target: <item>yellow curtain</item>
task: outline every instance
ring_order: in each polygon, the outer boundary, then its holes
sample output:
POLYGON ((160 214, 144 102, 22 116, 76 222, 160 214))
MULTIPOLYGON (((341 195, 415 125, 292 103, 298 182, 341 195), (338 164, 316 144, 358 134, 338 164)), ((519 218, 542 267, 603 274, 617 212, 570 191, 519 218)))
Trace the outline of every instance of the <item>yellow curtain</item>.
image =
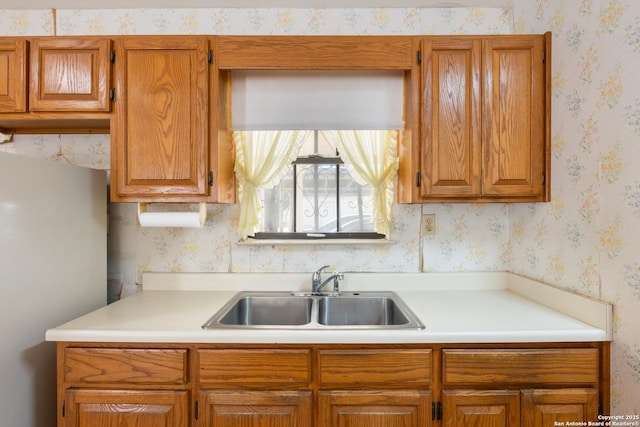
POLYGON ((397 154, 397 144, 398 132, 394 130, 350 130, 336 132, 341 157, 352 171, 355 179, 362 184, 369 184, 372 188, 372 221, 375 232, 389 236, 391 216, 391 210, 394 198, 394 182, 397 172, 399 161, 397 154))
POLYGON ((236 151, 236 157, 234 170, 238 183, 238 192, 240 207, 240 218, 238 228, 239 234, 244 238, 254 234, 259 223, 260 212, 262 208, 259 193, 259 188, 271 188, 279 182, 285 166, 295 160, 298 153, 303 134, 297 131, 234 131, 233 134, 236 151))

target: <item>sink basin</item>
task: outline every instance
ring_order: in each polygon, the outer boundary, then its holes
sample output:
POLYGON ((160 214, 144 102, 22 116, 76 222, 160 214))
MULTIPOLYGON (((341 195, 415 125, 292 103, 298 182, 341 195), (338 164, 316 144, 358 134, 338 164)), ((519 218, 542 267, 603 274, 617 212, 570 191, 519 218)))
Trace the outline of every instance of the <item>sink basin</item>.
POLYGON ((405 325, 409 324, 409 320, 402 310, 398 306, 392 297, 384 296, 356 296, 346 297, 323 297, 318 302, 318 322, 323 325, 335 326, 342 325, 351 325, 355 326, 374 325, 386 326, 393 325, 405 325))
POLYGON ((221 310, 220 316, 214 316, 204 327, 209 327, 216 323, 221 325, 256 326, 291 326, 308 324, 311 320, 311 315, 313 299, 305 297, 296 297, 289 295, 257 294, 240 295, 235 298, 221 310))
POLYGON ((339 296, 332 295, 298 294, 287 292, 239 292, 202 326, 203 329, 234 328, 320 329, 421 329, 425 327, 398 295, 392 292, 344 292, 339 296))

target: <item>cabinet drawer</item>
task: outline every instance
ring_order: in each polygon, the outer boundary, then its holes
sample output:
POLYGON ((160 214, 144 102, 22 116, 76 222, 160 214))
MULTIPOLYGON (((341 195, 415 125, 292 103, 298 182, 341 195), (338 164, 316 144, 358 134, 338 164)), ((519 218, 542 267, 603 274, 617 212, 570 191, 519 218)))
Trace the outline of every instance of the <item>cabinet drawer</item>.
POLYGON ((140 349, 98 348, 66 348, 64 356, 65 381, 73 383, 79 382, 93 384, 108 383, 131 384, 162 384, 173 385, 186 384, 188 380, 187 367, 187 359, 188 351, 184 349, 140 349))
POLYGON ((428 349, 422 350, 391 350, 319 350, 319 382, 322 387, 347 387, 351 388, 355 385, 360 386, 384 386, 385 388, 427 386, 431 383, 431 359, 432 351, 428 349))
POLYGON ((598 349, 470 349, 442 350, 443 385, 468 385, 492 385, 498 383, 517 385, 555 384, 560 385, 593 385, 598 383, 599 377, 599 354, 598 349))
POLYGON ((243 386, 260 387, 287 386, 307 386, 311 380, 310 356, 311 351, 307 349, 296 349, 286 350, 268 349, 246 350, 236 349, 238 350, 199 350, 199 376, 201 384, 218 388, 226 388, 243 386))

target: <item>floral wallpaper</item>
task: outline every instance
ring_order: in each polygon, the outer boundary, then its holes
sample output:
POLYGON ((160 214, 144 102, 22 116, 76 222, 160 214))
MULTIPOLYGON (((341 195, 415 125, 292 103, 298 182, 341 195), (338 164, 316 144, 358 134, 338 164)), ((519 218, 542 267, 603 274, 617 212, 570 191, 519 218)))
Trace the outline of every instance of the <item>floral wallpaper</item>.
POLYGON ((536 278, 576 292, 612 302, 614 306, 614 340, 612 344, 612 407, 615 414, 640 414, 640 283, 640 240, 637 235, 640 228, 640 85, 636 74, 640 68, 640 3, 636 0, 581 0, 567 1, 545 0, 525 1, 514 1, 514 32, 523 33, 553 32, 552 123, 552 203, 522 206, 514 205, 509 207, 510 241, 512 248, 512 271, 536 278))
MULTIPOLYGON (((235 230, 237 206, 208 204, 208 219, 203 229, 142 229, 137 225, 135 204, 110 204, 109 279, 123 285, 124 294, 135 292, 143 271, 310 271, 327 262, 342 271, 468 271, 509 270, 615 304, 615 337, 612 346, 612 413, 638 414, 640 409, 640 338, 635 328, 640 319, 640 240, 634 234, 640 222, 640 172, 633 164, 639 160, 640 92, 632 74, 640 65, 640 4, 635 0, 514 0, 510 8, 276 9, 180 9, 56 10, 55 26, 51 11, 0 11, 0 35, 167 34, 492 34, 553 32, 552 202, 544 204, 435 204, 395 206, 391 237, 395 244, 375 245, 272 245, 262 246, 240 245, 235 230), (421 213, 436 213, 437 234, 426 238, 419 235, 421 213)), ((12 143, 0 144, 2 150, 103 169, 109 169, 109 135, 16 135, 12 143)))

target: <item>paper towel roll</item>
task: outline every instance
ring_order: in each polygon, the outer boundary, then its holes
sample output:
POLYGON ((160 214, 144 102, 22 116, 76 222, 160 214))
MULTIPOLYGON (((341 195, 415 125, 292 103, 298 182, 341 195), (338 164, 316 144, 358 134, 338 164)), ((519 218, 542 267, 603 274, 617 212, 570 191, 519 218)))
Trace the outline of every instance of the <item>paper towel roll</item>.
POLYGON ((13 135, 11 134, 7 134, 0 132, 0 143, 11 142, 13 141, 13 135))
POLYGON ((200 207, 199 212, 147 212, 147 205, 143 203, 138 203, 138 216, 139 222, 142 227, 172 227, 195 228, 201 228, 206 220, 206 203, 200 203, 200 207))

